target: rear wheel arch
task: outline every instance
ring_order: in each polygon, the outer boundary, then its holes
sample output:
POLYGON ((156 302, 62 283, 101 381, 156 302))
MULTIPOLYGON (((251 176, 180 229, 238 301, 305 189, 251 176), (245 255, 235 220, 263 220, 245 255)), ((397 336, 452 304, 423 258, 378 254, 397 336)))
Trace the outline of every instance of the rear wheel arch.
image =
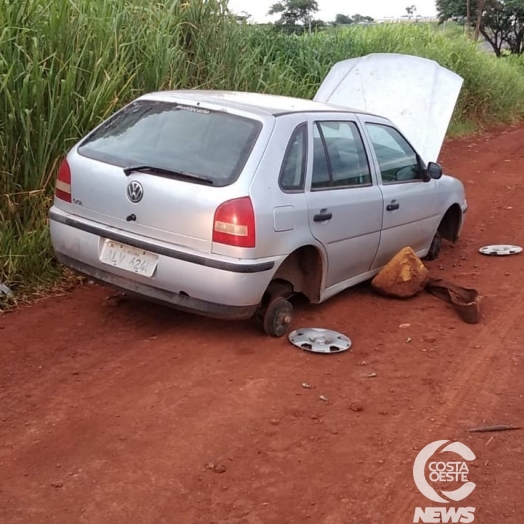
POLYGON ((311 302, 316 303, 320 301, 321 289, 323 278, 323 258, 318 248, 311 245, 307 245, 296 250, 287 257, 279 267, 272 279, 272 283, 278 282, 291 284, 293 293, 301 293, 311 302))

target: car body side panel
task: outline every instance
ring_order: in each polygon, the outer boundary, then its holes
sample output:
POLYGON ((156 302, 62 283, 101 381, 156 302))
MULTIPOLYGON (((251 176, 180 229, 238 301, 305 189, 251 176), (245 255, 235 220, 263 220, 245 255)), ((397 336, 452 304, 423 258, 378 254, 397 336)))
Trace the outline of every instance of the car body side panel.
POLYGON ((429 248, 436 230, 442 218, 436 203, 436 184, 434 180, 430 182, 418 182, 395 184, 381 187, 384 199, 384 224, 381 236, 380 247, 372 267, 373 269, 384 265, 404 247, 410 247, 416 252, 423 252, 429 248), (393 211, 387 211, 387 204, 393 202, 399 203, 400 209, 393 211))
POLYGON ((310 190, 312 178, 313 154, 313 127, 316 122, 329 121, 354 122, 361 132, 360 125, 356 117, 350 114, 328 115, 319 114, 309 117, 309 154, 308 171, 306 187, 309 227, 314 237, 323 244, 328 260, 325 288, 331 287, 366 273, 369 269, 379 246, 382 221, 382 194, 373 175, 371 186, 355 187, 319 190, 310 190), (331 214, 333 218, 324 222, 317 222, 314 217, 323 213, 331 214))
POLYGON ((291 114, 277 118, 271 144, 259 165, 256 173, 252 180, 249 190, 256 216, 257 226, 257 239, 254 257, 288 255, 300 247, 312 245, 321 251, 321 244, 312 236, 308 223, 308 213, 307 200, 305 191, 284 192, 279 185, 279 177, 285 153, 291 137, 297 127, 307 121, 307 116, 303 114, 291 114))
POLYGON ((391 126, 391 122, 382 118, 365 115, 360 115, 359 119, 363 128, 376 176, 380 181, 380 187, 383 197, 383 219, 380 245, 375 259, 370 269, 380 268, 389 262, 401 248, 409 246, 416 252, 425 253, 429 247, 442 216, 438 193, 438 182, 434 180, 426 182, 419 180, 418 181, 383 184, 378 160, 372 142, 366 129, 366 123, 377 124, 391 126), (388 205, 399 205, 398 209, 392 211, 388 210, 388 205))

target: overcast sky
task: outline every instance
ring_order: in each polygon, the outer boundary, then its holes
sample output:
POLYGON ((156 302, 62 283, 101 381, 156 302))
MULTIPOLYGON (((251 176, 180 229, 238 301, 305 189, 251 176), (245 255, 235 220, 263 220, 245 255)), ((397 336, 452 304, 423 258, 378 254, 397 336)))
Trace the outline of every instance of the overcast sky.
MULTIPOLYGON (((317 0, 320 10, 316 17, 328 21, 332 21, 338 13, 349 15, 359 14, 375 18, 392 17, 399 17, 406 14, 405 8, 414 4, 417 8, 416 14, 424 16, 431 16, 436 15, 435 0, 321 0, 317 0)), ((267 13, 276 0, 229 0, 230 9, 236 13, 244 11, 252 15, 255 21, 272 20, 267 17, 267 13)))

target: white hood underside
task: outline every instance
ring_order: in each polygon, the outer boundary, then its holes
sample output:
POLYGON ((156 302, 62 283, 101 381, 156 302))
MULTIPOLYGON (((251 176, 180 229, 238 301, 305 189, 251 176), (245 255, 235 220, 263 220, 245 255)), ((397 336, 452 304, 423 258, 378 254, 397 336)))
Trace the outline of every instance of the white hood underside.
POLYGON ((314 100, 364 111, 388 118, 398 127, 412 144, 425 162, 437 161, 463 82, 462 78, 433 61, 415 56, 396 54, 372 54, 364 57, 338 62, 331 70, 325 79, 316 95, 314 100))

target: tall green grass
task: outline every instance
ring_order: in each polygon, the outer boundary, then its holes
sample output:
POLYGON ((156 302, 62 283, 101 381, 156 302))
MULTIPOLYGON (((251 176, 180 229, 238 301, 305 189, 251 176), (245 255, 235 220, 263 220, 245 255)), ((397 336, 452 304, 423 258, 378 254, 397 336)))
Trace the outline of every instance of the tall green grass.
POLYGON ((516 60, 498 60, 488 53, 479 50, 476 44, 463 35, 450 38, 440 31, 430 26, 421 24, 391 24, 366 27, 355 27, 343 31, 294 37, 285 35, 264 40, 264 34, 257 37, 265 42, 264 50, 261 54, 278 71, 286 70, 286 81, 274 87, 277 91, 286 94, 298 93, 299 96, 312 97, 320 83, 334 63, 340 60, 378 52, 411 54, 431 59, 461 75, 465 80, 454 117, 455 122, 471 120, 481 124, 496 122, 510 121, 524 116, 524 75, 516 60))
POLYGON ((430 26, 405 24, 350 28, 346 30, 299 36, 281 34, 271 30, 239 24, 227 14, 227 0, 169 0, 164 3, 152 0, 30 0, 19 2, 0 0, 0 280, 22 291, 56 278, 58 270, 52 259, 47 230, 46 213, 51 201, 52 187, 59 162, 70 146, 115 110, 144 92, 163 89, 197 88, 257 91, 311 98, 332 65, 339 60, 375 52, 399 52, 428 57, 455 71, 466 79, 455 116, 455 123, 507 121, 524 116, 524 75, 521 64, 512 60, 497 61, 462 36, 450 37, 430 26))
POLYGON ((197 87, 208 88, 245 87, 250 74, 246 63, 238 60, 247 36, 233 19, 226 15, 226 1, 169 0, 164 3, 152 0, 26 0, 19 2, 0 0, 0 280, 14 286, 26 287, 52 280, 56 276, 46 232, 46 211, 50 204, 52 184, 60 159, 71 145, 113 111, 143 92, 162 89, 197 87))

